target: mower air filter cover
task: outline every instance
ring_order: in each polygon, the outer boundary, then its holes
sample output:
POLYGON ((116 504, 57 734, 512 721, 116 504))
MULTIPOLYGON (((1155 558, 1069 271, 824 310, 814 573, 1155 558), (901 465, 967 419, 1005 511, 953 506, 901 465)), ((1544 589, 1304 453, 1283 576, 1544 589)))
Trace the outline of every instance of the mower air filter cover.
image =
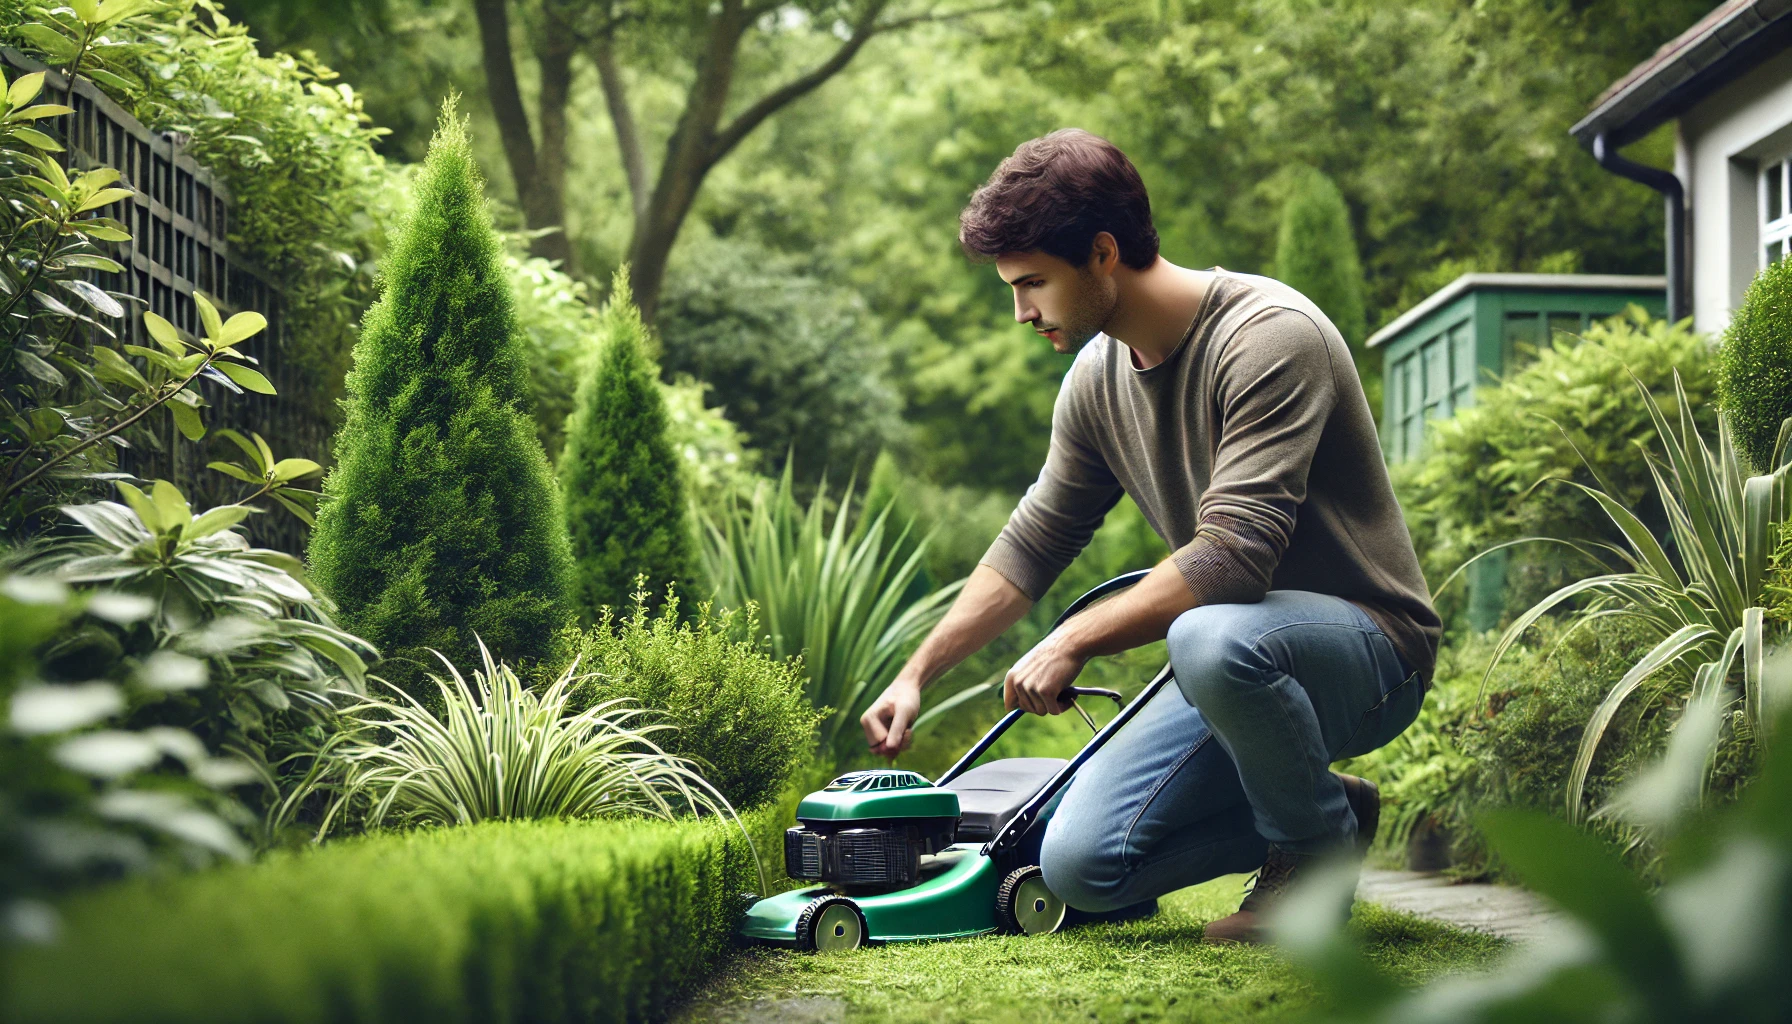
POLYGON ((798 825, 785 833, 785 862, 787 874, 793 878, 820 881, 850 889, 903 887, 920 881, 920 857, 941 852, 954 842, 958 821, 958 794, 934 786, 916 773, 896 770, 872 770, 844 774, 823 790, 808 795, 797 808, 798 825))

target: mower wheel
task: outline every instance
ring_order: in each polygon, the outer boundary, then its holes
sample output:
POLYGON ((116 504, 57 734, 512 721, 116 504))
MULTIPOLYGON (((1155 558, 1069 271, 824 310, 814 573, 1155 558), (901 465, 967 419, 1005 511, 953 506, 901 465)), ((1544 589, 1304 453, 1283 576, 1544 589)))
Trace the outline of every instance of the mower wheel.
POLYGON ((1004 931, 1010 934, 1049 934, 1060 929, 1066 914, 1066 904, 1046 887, 1039 865, 1028 865, 1010 872, 1000 885, 997 894, 997 917, 1004 931))
POLYGON ((863 914, 851 899, 835 894, 814 899, 799 914, 795 929, 797 950, 808 952, 843 952, 858 949, 866 943, 867 929, 863 914))

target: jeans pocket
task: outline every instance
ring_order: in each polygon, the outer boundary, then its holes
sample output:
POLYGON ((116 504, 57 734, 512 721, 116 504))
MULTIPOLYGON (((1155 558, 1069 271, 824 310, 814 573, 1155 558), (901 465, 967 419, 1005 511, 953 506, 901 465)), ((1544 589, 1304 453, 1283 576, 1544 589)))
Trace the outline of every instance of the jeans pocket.
POLYGON ((1356 729, 1332 759, 1341 760, 1366 754, 1388 743, 1413 723, 1422 707, 1425 689, 1420 683, 1418 672, 1413 672, 1383 696, 1378 703, 1363 714, 1356 729))

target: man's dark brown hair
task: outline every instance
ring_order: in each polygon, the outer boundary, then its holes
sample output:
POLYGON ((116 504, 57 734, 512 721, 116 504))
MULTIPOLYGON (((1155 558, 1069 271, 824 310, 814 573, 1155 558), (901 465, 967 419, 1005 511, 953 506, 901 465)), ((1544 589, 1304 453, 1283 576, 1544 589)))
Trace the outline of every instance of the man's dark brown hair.
POLYGON ((1114 144, 1082 129, 1062 129, 1024 143, 996 169, 986 184, 976 191, 960 217, 960 244, 970 256, 990 261, 1004 255, 1041 251, 1080 267, 1088 264, 1095 235, 1105 230, 1117 240, 1121 262, 1135 269, 1149 268, 1159 253, 1159 239, 1152 222, 1147 192, 1137 169, 1114 144))

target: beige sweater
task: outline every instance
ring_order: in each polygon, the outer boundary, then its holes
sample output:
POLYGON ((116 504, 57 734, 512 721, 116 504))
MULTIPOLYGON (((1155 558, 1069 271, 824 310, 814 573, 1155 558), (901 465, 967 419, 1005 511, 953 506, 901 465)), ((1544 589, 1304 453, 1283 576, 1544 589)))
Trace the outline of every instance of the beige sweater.
POLYGON ((982 561, 1037 601, 1086 544, 1123 492, 1131 495, 1149 523, 1173 550, 1173 560, 1200 604, 1256 602, 1272 589, 1300 589, 1339 596, 1358 604, 1385 631, 1409 666, 1430 681, 1441 627, 1384 465, 1371 413, 1346 344, 1324 313, 1294 289, 1268 278, 1218 271, 1182 343, 1158 366, 1138 370, 1126 345, 1100 334, 1082 349, 1059 391, 1046 464, 982 561))

